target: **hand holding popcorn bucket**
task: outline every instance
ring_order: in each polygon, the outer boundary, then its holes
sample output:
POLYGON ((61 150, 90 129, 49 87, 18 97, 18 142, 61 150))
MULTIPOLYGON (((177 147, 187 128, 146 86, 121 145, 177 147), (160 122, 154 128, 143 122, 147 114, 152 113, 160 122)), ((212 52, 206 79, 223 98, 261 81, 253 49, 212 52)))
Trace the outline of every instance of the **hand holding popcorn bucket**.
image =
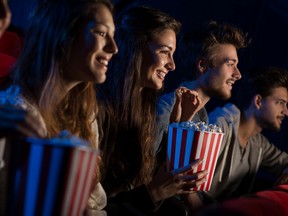
POLYGON ((202 159, 203 161, 201 164, 193 169, 193 173, 199 172, 203 170, 208 170, 207 180, 205 183, 193 189, 199 191, 209 191, 212 181, 216 164, 217 162, 219 152, 222 141, 224 135, 219 128, 214 125, 206 125, 202 122, 198 123, 190 122, 184 122, 182 123, 173 123, 169 125, 168 134, 168 141, 167 152, 168 162, 167 166, 168 172, 188 165, 192 162, 197 159, 202 159))
POLYGON ((8 204, 8 215, 25 215, 29 216, 38 215, 82 215, 87 205, 88 198, 91 192, 97 163, 98 151, 89 146, 88 142, 73 136, 67 136, 67 132, 65 136, 48 139, 28 138, 25 142, 13 143, 13 154, 11 155, 9 179, 8 204))

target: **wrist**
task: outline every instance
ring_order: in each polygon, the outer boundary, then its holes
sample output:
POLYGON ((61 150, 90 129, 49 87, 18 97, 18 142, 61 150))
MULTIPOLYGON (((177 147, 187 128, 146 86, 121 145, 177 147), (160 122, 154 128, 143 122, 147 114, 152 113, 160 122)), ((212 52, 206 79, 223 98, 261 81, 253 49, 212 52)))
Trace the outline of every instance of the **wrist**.
POLYGON ((154 187, 153 186, 152 182, 150 182, 150 183, 146 185, 148 192, 151 198, 151 199, 156 206, 158 202, 161 201, 161 198, 157 189, 154 187))

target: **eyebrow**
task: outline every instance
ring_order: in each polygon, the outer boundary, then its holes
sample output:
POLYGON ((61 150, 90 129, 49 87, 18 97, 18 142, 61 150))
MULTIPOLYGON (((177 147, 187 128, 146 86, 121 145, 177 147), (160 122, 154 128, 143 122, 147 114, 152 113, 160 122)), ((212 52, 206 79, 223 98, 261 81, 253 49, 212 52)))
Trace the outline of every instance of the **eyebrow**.
POLYGON ((236 59, 228 58, 224 58, 226 62, 233 61, 235 63, 237 63, 237 60, 236 59))
POLYGON ((173 49, 174 48, 168 45, 162 44, 156 44, 158 43, 154 44, 154 45, 156 48, 157 49, 161 49, 165 48, 170 50, 169 51, 173 52, 172 51, 174 52, 173 49))
POLYGON ((105 23, 101 22, 97 22, 96 20, 95 24, 95 28, 97 25, 102 25, 109 29, 112 28, 110 26, 105 23))
POLYGON ((276 98, 276 99, 285 103, 287 103, 287 101, 283 99, 279 98, 276 98))
POLYGON ((94 28, 96 28, 97 25, 102 25, 109 29, 109 31, 112 27, 103 22, 100 22, 96 21, 95 24, 94 28))
POLYGON ((277 101, 282 101, 280 102, 288 103, 285 99, 280 98, 272 96, 273 99, 277 101))
POLYGON ((171 46, 167 45, 159 44, 158 47, 161 48, 168 48, 169 50, 173 50, 173 48, 171 46))

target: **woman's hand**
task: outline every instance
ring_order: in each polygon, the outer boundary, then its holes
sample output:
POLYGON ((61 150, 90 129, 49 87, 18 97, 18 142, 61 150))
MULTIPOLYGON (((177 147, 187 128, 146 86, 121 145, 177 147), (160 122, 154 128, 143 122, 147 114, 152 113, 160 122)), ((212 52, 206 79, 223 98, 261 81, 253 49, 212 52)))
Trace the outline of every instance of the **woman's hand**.
POLYGON ((0 107, 0 138, 5 136, 8 137, 20 137, 15 134, 26 137, 44 137, 45 135, 45 130, 43 129, 39 120, 35 118, 28 112, 22 109, 19 109, 12 106, 5 105, 0 107))
POLYGON ((187 173, 191 172, 193 168, 198 166, 202 161, 196 160, 185 167, 174 170, 169 172, 165 171, 164 166, 160 168, 155 176, 152 180, 147 186, 148 189, 155 203, 173 196, 176 195, 193 193, 194 191, 192 189, 202 184, 206 181, 207 171, 203 171, 196 173, 188 175, 187 173))
POLYGON ((195 114, 199 109, 200 108, 202 103, 199 97, 198 92, 184 87, 179 87, 176 91, 176 101, 170 116, 170 122, 178 122, 191 121, 195 114))

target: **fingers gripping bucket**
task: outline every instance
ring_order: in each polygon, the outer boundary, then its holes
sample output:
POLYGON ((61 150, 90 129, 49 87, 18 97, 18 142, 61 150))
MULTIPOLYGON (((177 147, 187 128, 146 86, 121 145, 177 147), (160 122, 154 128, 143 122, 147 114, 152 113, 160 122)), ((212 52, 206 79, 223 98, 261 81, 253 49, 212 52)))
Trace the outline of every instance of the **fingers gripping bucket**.
POLYGON ((188 165, 195 160, 200 158, 204 161, 199 166, 193 169, 193 173, 195 173, 204 170, 208 170, 207 180, 205 183, 192 190, 209 191, 211 185, 218 156, 224 133, 212 131, 198 131, 193 128, 189 127, 184 127, 180 125, 174 123, 169 125, 168 134, 168 144, 167 149, 168 169, 169 171, 177 169, 188 165))
POLYGON ((26 142, 16 143, 13 147, 13 152, 11 157, 8 186, 9 187, 8 198, 8 215, 25 215, 29 216, 38 215, 81 215, 86 207, 95 175, 98 151, 90 147, 82 140, 73 141, 66 139, 36 139, 32 138, 25 141, 26 142))

